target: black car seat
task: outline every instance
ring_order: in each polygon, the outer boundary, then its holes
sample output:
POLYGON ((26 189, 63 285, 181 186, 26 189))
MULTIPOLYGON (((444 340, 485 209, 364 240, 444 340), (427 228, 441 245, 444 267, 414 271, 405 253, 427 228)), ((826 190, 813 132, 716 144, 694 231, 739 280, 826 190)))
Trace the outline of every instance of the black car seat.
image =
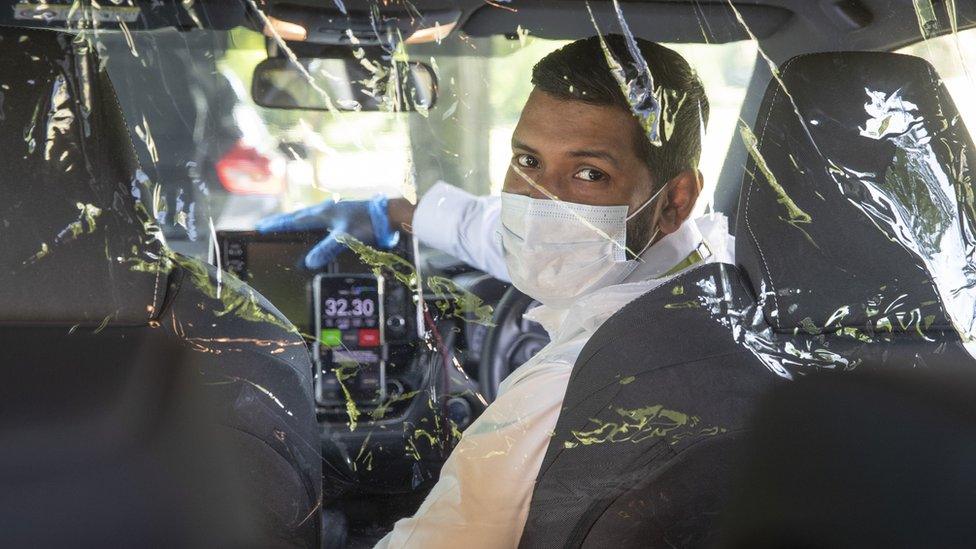
MULTIPOLYGON (((166 248, 152 219, 136 198, 152 192, 136 160, 118 102, 91 43, 70 33, 0 27, 0 156, 0 320, 4 343, 4 368, 42 368, 31 357, 46 356, 79 381, 78 369, 127 363, 127 342, 137 343, 144 333, 166 338, 195 352, 199 381, 215 411, 217 422, 245 468, 246 492, 252 495, 260 530, 272 534, 262 545, 311 546, 317 544, 321 483, 319 439, 312 394, 312 370, 304 342, 296 330, 269 302, 238 280, 196 260, 175 254, 166 248), (40 355, 33 352, 47 344, 57 346, 40 355)), ((75 391, 82 394, 98 390, 80 382, 75 391)), ((42 369, 54 377, 58 370, 42 369)))
POLYGON ((701 546, 715 541, 716 518, 728 499, 728 476, 757 398, 773 386, 810 372, 885 369, 973 370, 976 364, 972 356, 976 238, 971 168, 976 162, 976 149, 936 71, 920 58, 884 53, 824 53, 798 57, 785 64, 766 93, 754 131, 742 131, 751 155, 742 186, 736 232, 736 265, 707 264, 680 275, 623 308, 593 335, 577 360, 556 428, 537 479, 521 547, 613 546, 701 546))
POLYGON ((124 326, 93 334, 93 329, 53 327, 0 330, 0 343, 5 350, 0 385, 3 412, 0 416, 0 440, 5 450, 0 456, 0 522, 5 547, 264 547, 272 537, 261 531, 261 510, 249 505, 246 460, 238 460, 237 447, 212 420, 221 403, 210 403, 197 370, 204 355, 177 344, 160 331, 124 326), (65 348, 75 353, 66 361, 65 348))
POLYGON ((944 373, 918 370, 845 374, 821 373, 778 388, 761 399, 743 454, 730 501, 723 519, 720 547, 759 549, 814 547, 822 549, 861 547, 969 547, 976 535, 972 512, 976 502, 976 408, 972 401, 976 390, 976 371, 944 373))

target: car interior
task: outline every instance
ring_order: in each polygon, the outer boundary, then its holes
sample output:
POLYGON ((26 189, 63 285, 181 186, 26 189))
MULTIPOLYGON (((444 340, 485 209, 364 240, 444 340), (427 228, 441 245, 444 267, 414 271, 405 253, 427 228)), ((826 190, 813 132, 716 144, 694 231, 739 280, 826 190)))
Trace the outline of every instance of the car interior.
POLYGON ((972 497, 970 389, 976 382, 976 199, 970 167, 976 164, 976 4, 957 0, 113 0, 13 0, 0 3, 0 274, 4 383, 3 523, 12 546, 96 545, 369 548, 418 509, 465 430, 490 406, 505 378, 550 343, 548 334, 528 313, 540 304, 511 285, 403 233, 389 250, 348 239, 344 251, 322 269, 307 269, 301 259, 327 233, 256 231, 259 219, 318 203, 383 195, 416 201, 438 180, 479 195, 498 195, 510 154, 511 133, 529 91, 531 68, 542 56, 573 40, 606 33, 631 35, 671 46, 697 68, 713 108, 702 132, 704 188, 695 213, 724 213, 734 240, 734 261, 694 265, 621 308, 595 330, 576 362, 537 477, 519 547, 758 547, 964 546, 973 538, 966 504, 972 497))
MULTIPOLYGON (((864 89, 894 89, 917 102, 920 117, 942 131, 927 141, 925 155, 948 175, 976 151, 949 98, 930 66, 921 59, 883 52, 831 53, 801 55, 784 64, 779 74, 793 98, 772 82, 760 108, 759 134, 741 191, 736 244, 737 266, 718 263, 699 267, 636 299, 603 325, 578 358, 557 427, 538 478, 523 543, 541 545, 563 532, 556 544, 598 546, 610 540, 644 539, 663 547, 671 540, 700 547, 717 541, 697 537, 718 532, 708 525, 723 510, 728 494, 710 487, 730 485, 739 439, 748 432, 755 403, 775 384, 819 371, 900 372, 918 370, 959 374, 974 365, 951 319, 956 295, 938 294, 939 278, 922 247, 908 248, 899 236, 918 243, 923 234, 901 225, 902 215, 924 200, 946 200, 964 228, 944 226, 948 232, 970 232, 974 220, 959 202, 952 188, 929 187, 904 195, 900 183, 925 186, 923 177, 899 180, 897 176, 917 173, 891 164, 893 151, 883 142, 862 139, 860 128, 864 89), (678 482, 700 487, 691 501, 668 498, 678 482), (809 217, 800 230, 789 210, 809 217), (832 78, 830 89, 806 85, 832 78), (695 332, 693 342, 675 334, 695 332), (775 186, 767 177, 780 173, 775 186), (790 196, 788 211, 781 196, 790 196)), ((959 276, 968 276, 965 255, 954 255, 959 276)))
MULTIPOLYGON (((70 363, 90 371, 83 376, 71 366, 75 391, 109 397, 136 382, 123 367, 137 359, 142 342, 177 337, 199 351, 193 362, 215 412, 207 420, 222 428, 226 450, 241 460, 241 471, 265 471, 269 474, 241 475, 239 482, 262 512, 253 514, 263 530, 283 539, 311 543, 317 539, 318 524, 314 517, 321 495, 321 469, 311 396, 311 365, 303 341, 294 327, 255 291, 232 278, 217 284, 219 275, 213 266, 163 251, 163 243, 151 235, 155 229, 129 187, 136 175, 138 163, 112 87, 93 50, 76 45, 68 35, 43 29, 3 28, 2 43, 22 45, 2 57, 3 72, 29 84, 5 88, 5 124, 30 129, 25 133, 3 131, 7 150, 28 150, 28 154, 9 154, 5 192, 11 206, 6 215, 4 284, 13 291, 5 292, 7 355, 12 364, 36 364, 46 375, 23 387, 35 389, 31 401, 40 419, 50 406, 49 381, 61 378, 56 371, 70 363), (53 241, 33 250, 33 234, 55 235, 53 241), (52 205, 49 197, 61 195, 68 199, 52 205), (214 349, 211 342, 225 342, 224 349, 214 349), (48 114, 37 119, 41 104, 48 114)), ((110 406, 94 397, 76 398, 79 406, 110 406)), ((108 444, 111 432, 94 432, 108 444)), ((65 429, 50 417, 50 429, 65 429)), ((66 418, 73 419, 72 406, 65 407, 66 418)))

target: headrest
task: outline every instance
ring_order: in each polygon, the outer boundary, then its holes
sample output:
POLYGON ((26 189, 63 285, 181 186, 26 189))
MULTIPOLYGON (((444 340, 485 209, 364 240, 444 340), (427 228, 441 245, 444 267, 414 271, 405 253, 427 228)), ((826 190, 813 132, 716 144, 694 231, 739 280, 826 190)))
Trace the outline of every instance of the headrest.
POLYGON ((974 194, 970 169, 976 162, 973 143, 947 91, 933 68, 921 58, 887 53, 861 52, 804 55, 786 62, 768 88, 753 132, 742 130, 750 155, 740 195, 736 255, 759 299, 767 322, 777 331, 818 333, 869 329, 882 332, 955 330, 965 337, 973 334, 973 319, 976 308, 976 232, 974 228, 974 194))
POLYGON ((141 174, 115 93, 92 47, 81 37, 61 32, 6 27, 0 31, 0 137, 0 322, 28 324, 144 324, 157 315, 165 285, 163 245, 155 236, 148 215, 135 198, 141 174))

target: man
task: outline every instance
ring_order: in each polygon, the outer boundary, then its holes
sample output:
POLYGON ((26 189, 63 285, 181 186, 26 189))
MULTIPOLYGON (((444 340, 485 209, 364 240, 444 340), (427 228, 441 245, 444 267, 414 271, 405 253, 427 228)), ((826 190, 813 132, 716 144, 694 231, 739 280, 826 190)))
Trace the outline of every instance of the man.
MULTIPOLYGON (((702 85, 685 60, 672 50, 640 39, 635 44, 649 68, 661 117, 650 119, 627 101, 609 65, 599 36, 574 42, 540 60, 532 72, 534 86, 512 138, 513 155, 501 199, 479 198, 440 183, 424 196, 415 210, 404 201, 329 203, 263 223, 263 230, 326 227, 386 246, 395 242, 391 228, 410 224, 419 240, 454 255, 498 277, 511 279, 516 287, 544 304, 526 315, 547 329, 552 342, 503 382, 496 400, 466 431, 443 468, 439 480, 414 517, 401 520, 377 547, 512 547, 518 544, 526 519, 536 477, 558 415, 575 360, 592 333, 622 306, 662 283, 667 278, 703 261, 732 261, 725 217, 712 216, 688 222, 702 185, 697 167, 708 106, 702 85), (652 120, 652 140, 639 120, 652 120)), ((627 81, 637 82, 641 74, 623 36, 604 36, 606 48, 624 67, 627 81)), ((325 240, 305 260, 310 267, 339 250, 338 242, 325 240)))

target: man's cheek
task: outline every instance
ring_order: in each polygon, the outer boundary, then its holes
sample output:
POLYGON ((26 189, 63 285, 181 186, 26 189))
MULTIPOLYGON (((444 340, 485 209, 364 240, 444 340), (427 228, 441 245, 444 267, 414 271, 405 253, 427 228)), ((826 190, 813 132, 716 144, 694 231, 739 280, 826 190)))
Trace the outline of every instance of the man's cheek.
POLYGON ((517 194, 521 194, 526 184, 521 179, 510 166, 505 175, 502 191, 517 194))

